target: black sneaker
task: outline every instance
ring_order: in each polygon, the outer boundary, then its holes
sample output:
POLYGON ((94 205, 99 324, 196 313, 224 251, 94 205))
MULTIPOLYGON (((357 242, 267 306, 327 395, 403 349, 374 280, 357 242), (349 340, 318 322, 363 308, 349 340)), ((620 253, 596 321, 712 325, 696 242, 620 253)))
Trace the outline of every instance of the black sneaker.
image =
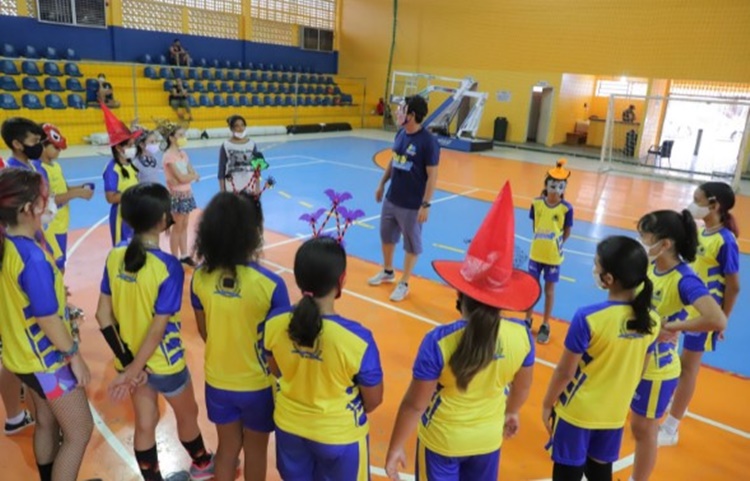
POLYGON ((16 434, 29 427, 34 425, 35 421, 26 409, 24 412, 24 418, 20 422, 15 424, 5 423, 4 432, 6 436, 10 436, 16 434))
POLYGON ((539 329, 539 331, 537 335, 537 342, 540 344, 547 344, 549 341, 550 333, 550 329, 549 324, 542 324, 539 329))

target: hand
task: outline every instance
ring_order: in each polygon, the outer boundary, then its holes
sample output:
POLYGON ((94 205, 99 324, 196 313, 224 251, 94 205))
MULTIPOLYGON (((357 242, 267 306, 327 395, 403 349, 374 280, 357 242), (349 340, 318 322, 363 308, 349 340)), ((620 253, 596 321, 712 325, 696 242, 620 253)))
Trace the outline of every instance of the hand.
POLYGON ((384 188, 382 184, 380 184, 376 190, 375 195, 376 202, 379 203, 383 201, 384 188))
POLYGON ((717 338, 719 341, 723 341, 725 338, 725 331, 722 330, 717 333, 717 338))
POLYGON ((75 354, 77 355, 73 356, 70 362, 70 366, 73 373, 80 386, 85 387, 90 381, 91 375, 88 367, 83 359, 80 354, 75 354))
POLYGON ((545 427, 550 437, 552 434, 553 423, 552 408, 543 407, 542 412, 542 420, 545 427))
POLYGON ((418 212, 417 221, 421 224, 427 222, 429 214, 429 208, 421 207, 420 207, 418 212))
POLYGON ((672 330, 665 325, 661 330, 657 338, 657 342, 670 343, 677 343, 679 338, 679 332, 672 330))
POLYGON ((71 293, 69 288, 66 284, 65 289, 65 291, 66 299, 71 297, 71 293))
POLYGON ((404 469, 406 466, 406 454, 403 448, 389 450, 387 454, 385 470, 388 477, 391 481, 400 481, 401 479, 398 472, 399 468, 404 469))
POLYGON ((506 439, 514 437, 518 432, 520 428, 520 419, 518 413, 506 413, 504 426, 504 430, 503 434, 506 439))
POLYGON ((85 187, 81 187, 79 188, 79 192, 80 198, 81 198, 85 200, 89 200, 93 197, 94 191, 91 189, 85 187))
POLYGON ((200 180, 200 177, 198 173, 196 171, 193 175, 194 177, 194 181, 197 182, 200 180))

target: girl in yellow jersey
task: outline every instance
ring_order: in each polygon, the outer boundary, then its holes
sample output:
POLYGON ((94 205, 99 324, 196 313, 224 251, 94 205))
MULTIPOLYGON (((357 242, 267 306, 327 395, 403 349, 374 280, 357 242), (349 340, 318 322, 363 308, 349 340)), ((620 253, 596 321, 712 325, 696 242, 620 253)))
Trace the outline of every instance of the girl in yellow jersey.
POLYGON ((519 410, 529 395, 534 361, 534 343, 529 330, 523 321, 501 317, 501 309, 523 311, 536 302, 540 295, 540 286, 533 276, 513 268, 514 244, 513 207, 510 186, 506 184, 472 242, 465 261, 433 261, 433 267, 444 280, 458 291, 457 307, 462 316, 460 321, 438 327, 427 334, 420 347, 414 365, 412 382, 401 404, 392 434, 386 461, 386 472, 391 480, 399 480, 398 468, 406 465, 405 443, 418 424, 418 440, 416 460, 417 481, 464 481, 497 480, 503 438, 515 435, 519 428, 519 410))
POLYGON ((135 416, 134 450, 141 472, 146 481, 161 481, 156 444, 155 433, 159 418, 158 395, 162 394, 175 412, 179 439, 192 459, 190 475, 193 480, 204 480, 213 478, 212 455, 206 451, 197 421, 198 409, 185 357, 178 314, 181 309, 184 275, 181 265, 175 257, 160 250, 158 244, 160 235, 170 225, 170 196, 165 186, 153 183, 141 183, 123 192, 121 205, 123 218, 134 230, 134 237, 127 245, 123 244, 111 250, 107 258, 96 316, 105 338, 116 356, 115 367, 121 372, 112 384, 116 400, 130 390, 135 416))
POLYGON ((648 276, 648 260, 646 252, 635 239, 615 235, 604 240, 597 245, 593 274, 595 281, 600 288, 608 291, 608 299, 604 302, 580 308, 572 319, 565 342, 565 349, 550 382, 543 404, 542 419, 551 436, 549 445, 554 463, 553 481, 580 481, 584 474, 589 481, 610 481, 612 477, 612 463, 618 459, 628 407, 654 349, 659 330, 659 317, 651 308, 653 285, 648 276))
MULTIPOLYGON (((731 314, 739 294, 739 250, 737 239, 739 232, 736 221, 731 212, 735 204, 735 195, 730 185, 719 182, 708 182, 699 186, 694 193, 694 201, 688 208, 695 219, 702 219, 705 225, 699 232, 698 238, 699 244, 696 259, 692 266, 696 273, 707 286, 710 292, 728 319, 731 314)), ((686 413, 695 390, 703 353, 715 350, 717 341, 723 337, 723 329, 712 332, 685 332, 683 351, 681 358, 682 371, 670 413, 659 432, 659 445, 670 446, 678 443, 678 425, 686 413)))
POLYGON ((631 425, 636 442, 634 469, 631 481, 648 481, 656 463, 659 420, 664 414, 677 385, 680 374, 680 361, 678 356, 675 332, 681 330, 690 332, 722 330, 726 323, 726 318, 704 284, 687 263, 695 260, 698 241, 696 224, 688 210, 679 213, 669 210, 660 210, 648 214, 639 219, 638 228, 641 243, 646 250, 650 261, 649 276, 653 284, 652 305, 665 324, 664 329, 631 404, 631 425))
POLYGON ((204 369, 206 376, 205 395, 208 419, 216 425, 219 443, 215 458, 215 476, 217 481, 235 480, 236 460, 244 447, 245 456, 245 481, 265 481, 269 433, 274 430, 272 379, 261 349, 262 325, 270 311, 290 307, 290 302, 286 286, 282 278, 257 263, 262 247, 262 217, 260 201, 254 196, 224 192, 214 197, 204 211, 197 233, 196 252, 203 262, 194 273, 191 285, 191 298, 199 331, 206 344, 204 369))
POLYGON ((36 407, 36 431, 34 437, 34 452, 41 481, 75 481, 93 428, 93 421, 84 388, 90 379, 89 369, 78 351, 78 344, 71 335, 70 323, 66 317, 65 292, 62 276, 50 254, 37 243, 34 236, 41 228, 41 219, 48 201, 48 185, 40 174, 25 169, 5 168, 0 173, 0 334, 3 340, 2 367, 13 373, 28 387, 36 407))
POLYGON ((334 305, 342 292, 346 271, 346 252, 334 238, 316 237, 304 243, 296 253, 294 265, 295 280, 304 296, 294 308, 275 313, 266 321, 263 342, 270 368, 279 379, 274 418, 276 429, 277 467, 284 481, 369 481, 368 415, 383 401, 383 376, 378 349, 371 332, 358 323, 337 315, 334 305))

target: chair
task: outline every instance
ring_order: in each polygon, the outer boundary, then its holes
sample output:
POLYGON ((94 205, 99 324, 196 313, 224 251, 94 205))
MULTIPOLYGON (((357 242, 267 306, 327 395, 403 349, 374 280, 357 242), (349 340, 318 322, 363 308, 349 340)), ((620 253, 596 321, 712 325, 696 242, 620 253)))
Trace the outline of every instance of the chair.
POLYGON ((165 80, 163 84, 163 90, 167 92, 170 92, 174 86, 174 81, 170 80, 165 80))
POLYGON ((202 93, 199 97, 199 105, 203 107, 213 107, 213 104, 210 99, 208 95, 202 93))
POLYGON ((226 106, 229 107, 234 107, 238 106, 238 102, 236 97, 233 95, 229 95, 226 99, 226 106))
POLYGON ((243 95, 242 94, 239 98, 239 105, 244 107, 248 107, 250 106, 250 102, 247 96, 243 95))
POLYGON ((276 95, 274 99, 274 105, 277 106, 284 106, 284 96, 282 95, 276 95))
POLYGON ((268 85, 267 92, 271 94, 274 94, 278 92, 278 89, 276 85, 276 84, 272 84, 274 83, 268 85))
POLYGON ((151 64, 153 61, 153 60, 150 54, 144 54, 141 58, 141 63, 147 64, 151 64))
POLYGON ((18 91, 20 90, 14 78, 9 76, 0 77, 0 90, 9 91, 18 91))
POLYGON ((36 50, 33 46, 27 45, 24 50, 22 56, 26 58, 33 59, 37 59, 40 57, 39 56, 36 50))
POLYGON ((228 82, 224 81, 225 82, 221 82, 220 87, 220 92, 225 93, 230 93, 232 92, 232 88, 228 82))
POLYGON ((226 72, 226 77, 224 78, 228 81, 234 81, 237 79, 234 71, 232 70, 230 70, 226 72))
POLYGON ((196 101, 192 95, 188 95, 187 98, 188 103, 189 107, 194 108, 198 106, 197 102, 196 101))
POLYGON ((236 93, 243 93, 245 90, 243 83, 239 82, 235 82, 233 85, 233 92, 236 93))
POLYGON ((257 92, 260 93, 265 93, 267 92, 267 88, 265 84, 259 84, 261 83, 257 84, 257 92))
POLYGON ((218 81, 225 80, 225 75, 223 70, 219 69, 215 69, 213 73, 213 79, 218 81))
POLYGON ((187 79, 192 80, 196 80, 198 79, 197 70, 193 68, 191 68, 190 70, 189 68, 187 75, 187 79))
POLYGON ((246 67, 247 69, 251 71, 255 69, 255 67, 253 63, 251 62, 249 62, 246 67))
POLYGON ((205 58, 201 58, 196 62, 195 66, 200 67, 205 67, 207 66, 207 62, 205 58))
POLYGON ((212 80, 211 72, 208 68, 203 68, 200 72, 198 77, 202 80, 212 80))
POLYGON ((19 75, 19 71, 16 66, 14 62, 8 59, 0 61, 0 72, 4 75, 19 75))
POLYGON ((242 70, 239 72, 238 79, 240 81, 247 81, 248 77, 248 73, 246 71, 242 70))
POLYGON ((322 98, 321 106, 331 106, 332 104, 332 99, 330 96, 326 96, 322 98))
POLYGON ((215 106, 224 108, 228 106, 227 105, 223 96, 218 94, 216 94, 213 99, 213 102, 215 106))
POLYGON ((168 67, 161 67, 159 70, 159 78, 164 79, 172 79, 173 77, 172 69, 168 67))
POLYGON ((274 104, 274 96, 270 95, 266 95, 264 98, 263 105, 266 106, 273 106, 274 104))
POLYGON ((202 93, 206 92, 206 88, 203 82, 198 81, 194 81, 192 90, 193 92, 202 93))
POLYGON ((16 48, 11 45, 6 43, 3 45, 2 56, 7 57, 17 57, 17 54, 15 49, 16 48))
POLYGON ((271 74, 271 78, 270 81, 275 83, 279 83, 281 81, 280 78, 279 74, 276 72, 275 72, 271 74))
POLYGON ((62 100, 59 95, 55 94, 47 94, 45 97, 45 101, 46 107, 55 110, 64 110, 67 108, 65 104, 62 100))
POLYGON ((45 58, 49 60, 58 60, 59 58, 58 54, 56 49, 52 47, 47 47, 45 52, 44 57, 45 58))
POLYGON ((253 95, 251 100, 252 106, 260 106, 261 104, 260 99, 258 95, 253 95))
POLYGON ((73 61, 81 60, 80 59, 75 50, 71 48, 70 48, 66 50, 66 52, 65 59, 73 61))
POLYGON ((157 72, 155 68, 151 66, 148 66, 144 68, 144 76, 147 78, 155 80, 159 78, 157 72))
POLYGON ((248 82, 245 84, 246 88, 245 92, 248 93, 257 93, 257 88, 255 84, 248 82))
POLYGON ((22 96, 22 104, 24 108, 32 110, 43 110, 44 108, 38 96, 34 94, 27 93, 22 96))
POLYGON ((63 74, 59 67, 56 63, 52 62, 45 62, 43 66, 43 70, 45 75, 51 76, 58 77, 62 76, 63 74))
POLYGON ((81 83, 80 83, 79 79, 75 78, 67 78, 65 86, 66 86, 66 90, 74 92, 84 92, 85 90, 81 83))
POLYGON ((0 109, 7 110, 16 110, 21 109, 16 102, 15 98, 10 94, 0 94, 0 109))
POLYGON ((52 92, 62 92, 65 91, 59 79, 55 77, 47 77, 44 81, 45 90, 52 92))
POLYGON ((175 79, 185 79, 185 72, 181 69, 172 69, 172 72, 175 79))
POLYGON ((68 62, 64 64, 64 69, 65 75, 66 75, 70 77, 81 77, 83 76, 79 69, 78 65, 76 63, 68 62))
POLYGON ((261 76, 261 81, 264 82, 270 82, 271 80, 271 76, 269 72, 263 72, 261 76))
POLYGON ((655 165, 661 166, 661 159, 667 159, 668 165, 671 169, 671 154, 674 144, 674 140, 664 140, 660 147, 657 145, 653 145, 649 148, 645 162, 647 165, 651 155, 655 155, 655 165))
POLYGON ((219 93, 219 89, 216 83, 214 82, 208 82, 207 85, 207 92, 215 93, 219 93))
POLYGON ((96 79, 87 79, 85 87, 86 89, 86 99, 87 103, 98 103, 98 99, 99 83, 96 79))
POLYGON ((37 77, 24 77, 22 80, 22 84, 23 90, 34 92, 40 92, 44 90, 37 77))
POLYGON ((68 102, 68 106, 73 109, 77 109, 81 110, 86 109, 86 104, 81 96, 77 94, 69 94, 67 98, 68 102))
POLYGON ((40 71, 36 62, 27 60, 22 62, 21 68, 22 72, 26 75, 39 76, 41 75, 41 71, 40 71))
POLYGON ((285 105, 288 106, 294 106, 295 104, 295 100, 294 96, 290 95, 287 95, 285 99, 285 105))

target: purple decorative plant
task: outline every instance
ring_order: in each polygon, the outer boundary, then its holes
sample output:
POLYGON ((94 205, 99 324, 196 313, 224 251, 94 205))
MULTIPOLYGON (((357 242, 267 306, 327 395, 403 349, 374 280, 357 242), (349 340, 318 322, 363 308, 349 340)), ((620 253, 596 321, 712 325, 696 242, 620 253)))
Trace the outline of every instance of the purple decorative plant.
POLYGON ((353 198, 350 192, 337 192, 332 189, 328 189, 323 192, 328 196, 332 206, 328 209, 322 208, 312 213, 302 215, 299 219, 310 224, 312 228, 314 237, 328 236, 336 239, 339 243, 343 245, 343 238, 348 228, 358 219, 366 214, 360 209, 349 209, 341 204, 353 198), (336 222, 336 233, 330 232, 326 232, 325 227, 331 217, 334 217, 336 222), (324 213, 325 217, 319 227, 317 225, 324 213))

